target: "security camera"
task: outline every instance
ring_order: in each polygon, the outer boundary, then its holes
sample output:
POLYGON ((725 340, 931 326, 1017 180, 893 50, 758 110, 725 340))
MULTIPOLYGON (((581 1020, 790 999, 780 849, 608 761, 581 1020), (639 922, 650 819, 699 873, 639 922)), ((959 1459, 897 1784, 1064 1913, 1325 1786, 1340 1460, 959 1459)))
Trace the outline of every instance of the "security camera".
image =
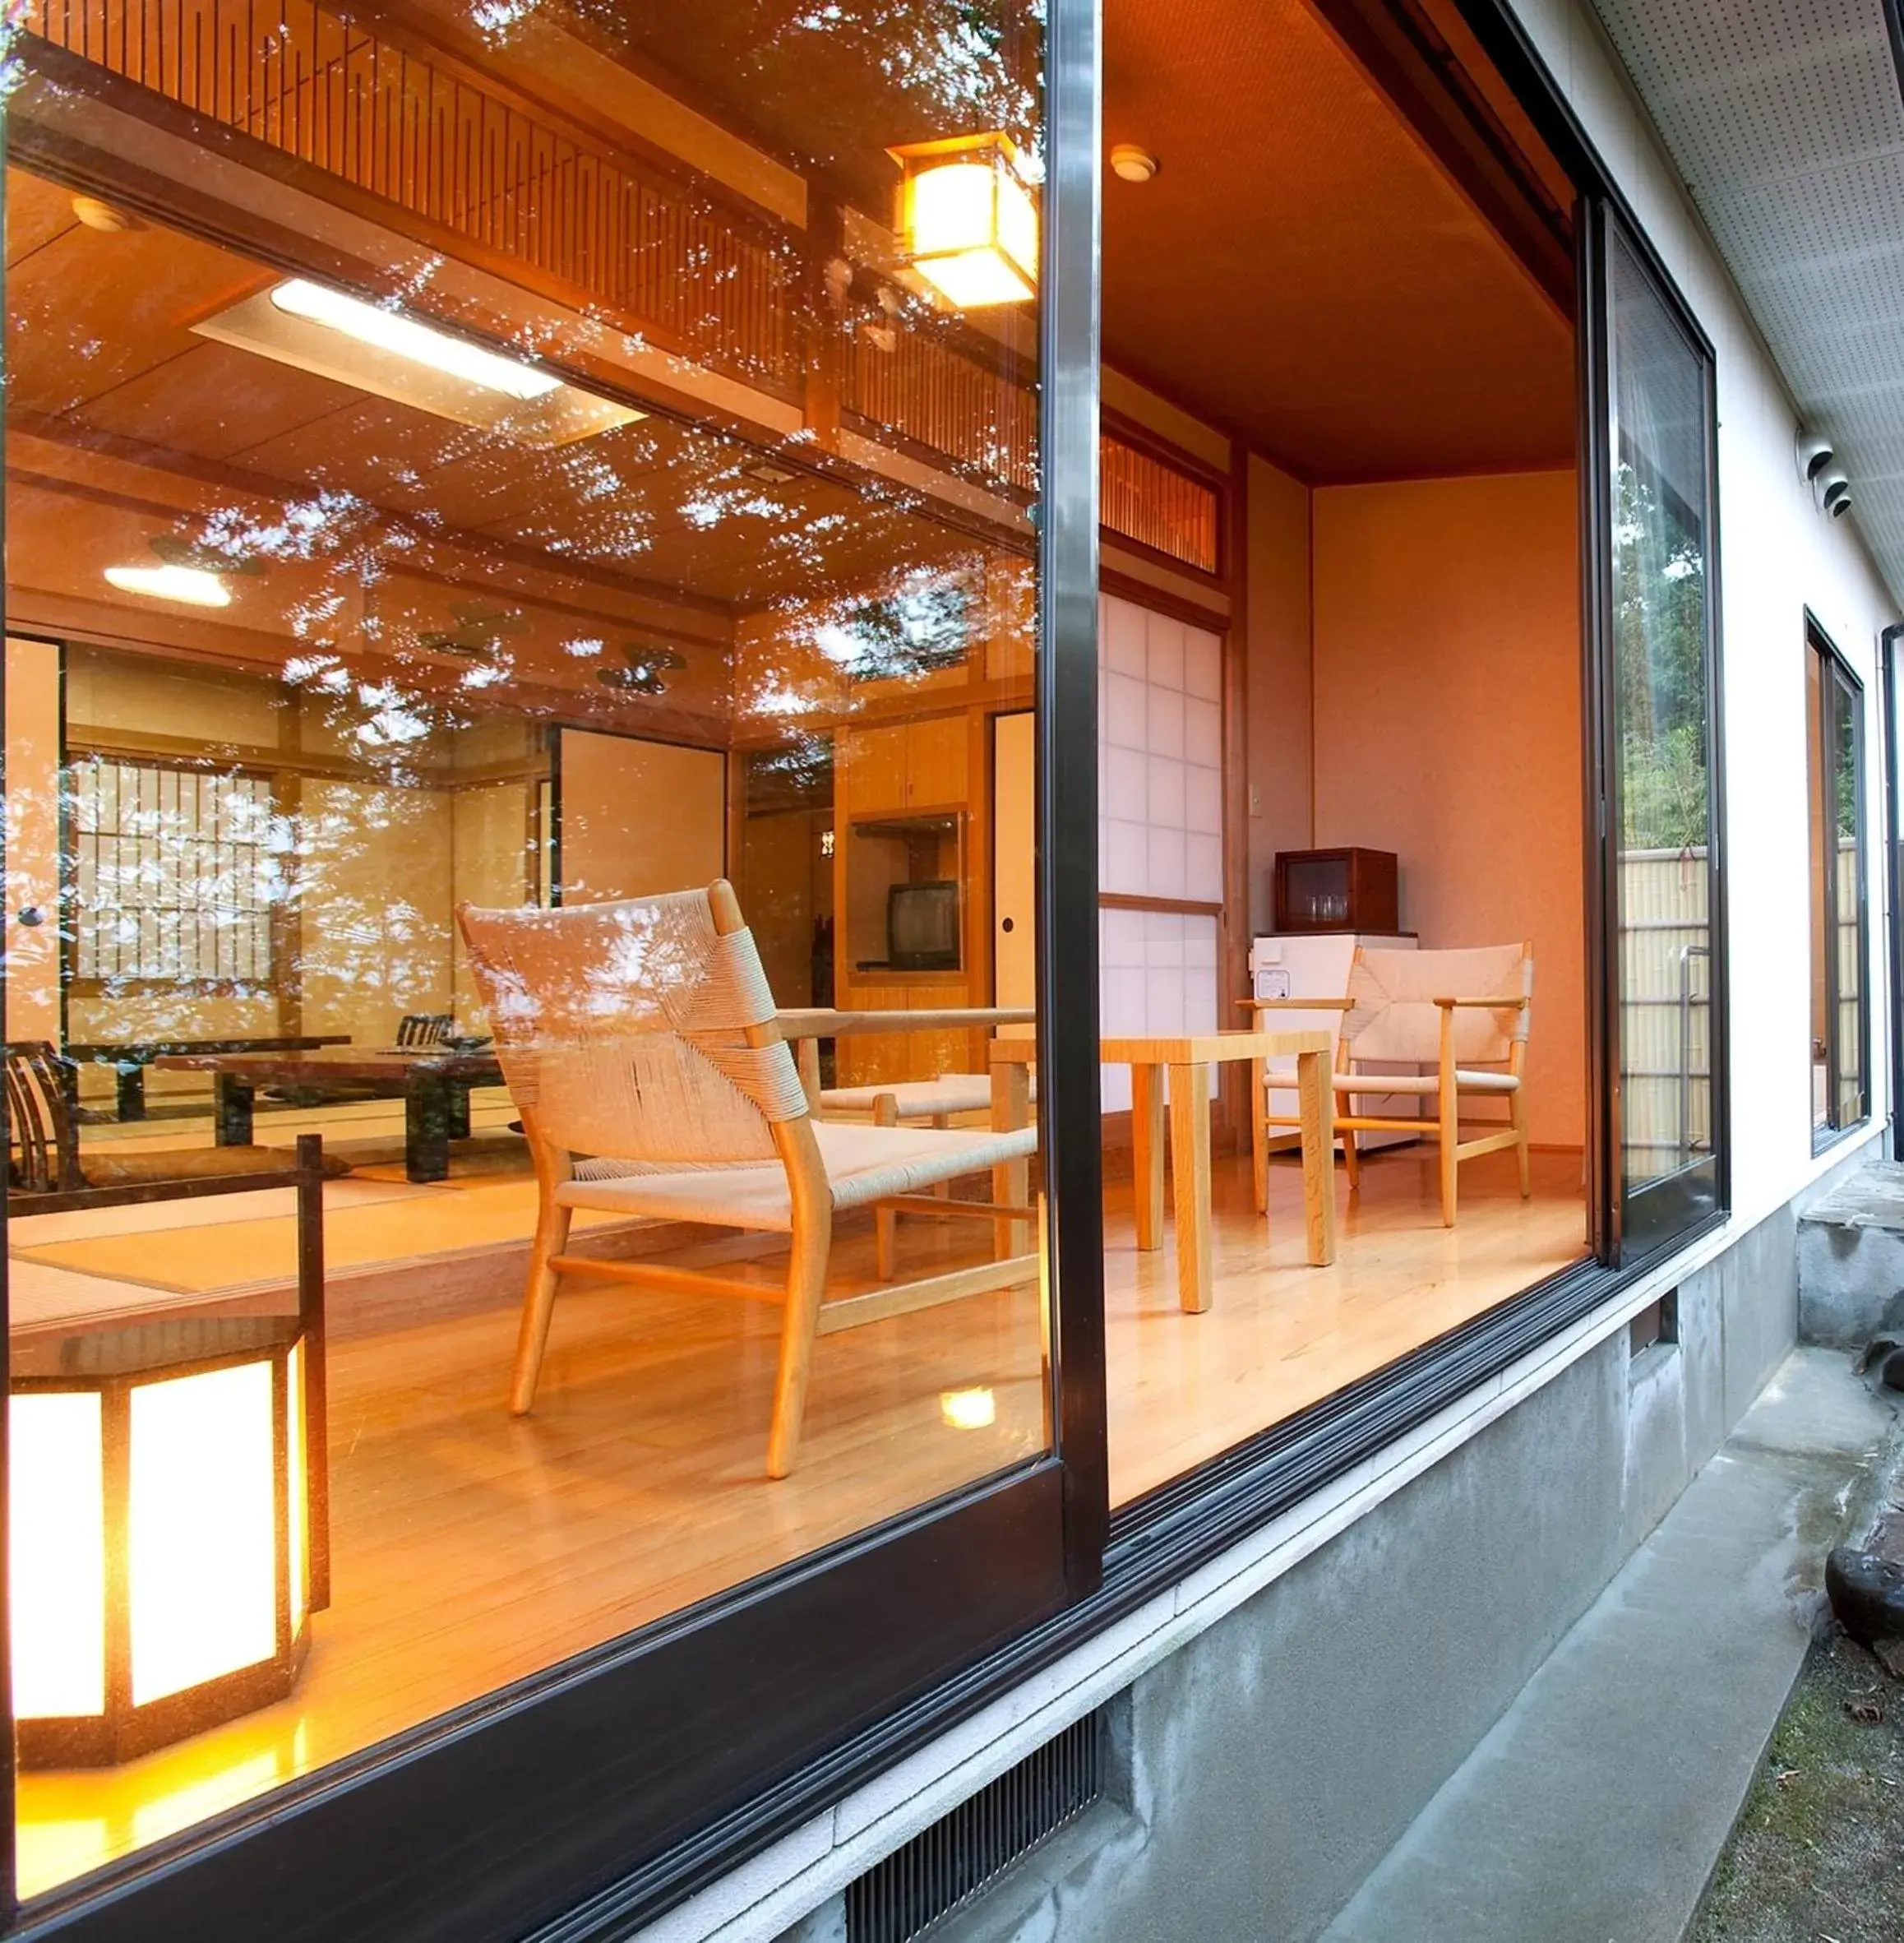
POLYGON ((1832 465, 1835 454, 1829 441, 1800 429, 1796 443, 1797 464, 1800 478, 1807 483, 1815 484, 1820 475, 1832 465))
POLYGON ((1821 509, 1829 511, 1841 501, 1848 502, 1850 484, 1847 476, 1842 469, 1834 466, 1821 471, 1813 483, 1815 497, 1821 509))

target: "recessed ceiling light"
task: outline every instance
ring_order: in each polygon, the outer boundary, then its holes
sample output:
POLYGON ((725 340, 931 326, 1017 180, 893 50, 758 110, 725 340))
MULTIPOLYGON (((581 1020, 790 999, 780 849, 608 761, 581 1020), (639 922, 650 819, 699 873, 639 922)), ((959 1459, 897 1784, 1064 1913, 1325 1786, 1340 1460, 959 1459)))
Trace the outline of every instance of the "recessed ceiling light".
POLYGON ((1135 183, 1144 183, 1153 179, 1159 171, 1160 164, 1156 156, 1139 145, 1130 143, 1119 143, 1111 147, 1109 158, 1112 170, 1121 180, 1135 183))
POLYGON ((275 287, 269 294, 275 308, 448 376, 526 401, 561 388, 559 377, 509 359, 399 313, 303 279, 293 279, 275 287))
POLYGON ((199 335, 529 446, 556 446, 639 420, 646 414, 575 386, 543 368, 487 349, 419 320, 305 279, 290 279, 192 326, 199 335))
POLYGON ((740 467, 743 474, 763 483, 775 484, 788 483, 795 478, 796 474, 792 470, 764 459, 740 467))
POLYGON ((206 608, 224 608, 230 605, 231 595, 217 574, 202 569, 174 565, 111 567, 104 570, 104 577, 110 585, 124 592, 206 608))
POLYGON ((136 216, 99 198, 78 194, 72 198, 71 206, 75 218, 83 225, 96 232, 110 235, 141 230, 146 226, 136 216))

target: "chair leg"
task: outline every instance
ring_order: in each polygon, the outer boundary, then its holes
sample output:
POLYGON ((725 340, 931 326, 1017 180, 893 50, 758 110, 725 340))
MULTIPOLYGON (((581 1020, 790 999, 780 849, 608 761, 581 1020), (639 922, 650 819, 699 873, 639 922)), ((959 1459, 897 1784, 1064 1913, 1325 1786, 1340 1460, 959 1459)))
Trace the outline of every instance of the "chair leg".
POLYGON ((1512 1122, 1518 1137, 1516 1149, 1521 1198, 1531 1198, 1531 1154, 1523 1090, 1518 1089, 1509 1096, 1512 1122))
POLYGON ((539 1211, 533 1245, 510 1393, 509 1408, 512 1415, 525 1415, 531 1408, 543 1357, 559 1277, 551 1262, 567 1247, 572 1210, 545 1199, 539 1211))
MULTIPOLYGON (((876 1204, 874 1217, 876 1273, 881 1280, 890 1281, 896 1273, 896 1250, 897 1214, 883 1204, 876 1204)), ((875 1099, 872 1121, 876 1126, 894 1126, 898 1125, 897 1103, 893 1095, 884 1093, 875 1099)))
POLYGON ((1343 1143, 1344 1163, 1348 1185, 1352 1193, 1359 1191, 1361 1180, 1361 1162, 1355 1130, 1341 1127, 1338 1131, 1343 1143))
POLYGON ((1452 1087, 1444 1087, 1441 1094, 1439 1129, 1440 1202, 1444 1225, 1451 1228, 1456 1224, 1459 1132, 1458 1097, 1452 1087))
MULTIPOLYGON (((949 1180, 937 1182, 931 1190, 936 1197, 943 1200, 950 1198, 952 1182, 949 1180)), ((933 1129, 943 1131, 948 1129, 950 1125, 950 1115, 940 1113, 931 1116, 930 1124, 933 1129)))
POLYGON ((788 1476, 794 1464, 801 1436, 820 1308, 826 1280, 831 1238, 830 1219, 801 1222, 797 1216, 788 1271, 767 1464, 769 1476, 778 1478, 788 1476))

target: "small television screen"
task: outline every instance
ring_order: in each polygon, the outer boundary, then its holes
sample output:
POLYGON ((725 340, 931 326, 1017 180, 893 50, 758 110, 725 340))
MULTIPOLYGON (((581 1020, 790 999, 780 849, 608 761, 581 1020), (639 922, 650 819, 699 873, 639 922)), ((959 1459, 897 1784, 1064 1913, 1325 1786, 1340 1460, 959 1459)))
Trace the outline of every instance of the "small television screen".
POLYGON ((957 969, 959 964, 959 885, 952 880, 893 885, 888 893, 888 962, 894 970, 928 970, 957 969))

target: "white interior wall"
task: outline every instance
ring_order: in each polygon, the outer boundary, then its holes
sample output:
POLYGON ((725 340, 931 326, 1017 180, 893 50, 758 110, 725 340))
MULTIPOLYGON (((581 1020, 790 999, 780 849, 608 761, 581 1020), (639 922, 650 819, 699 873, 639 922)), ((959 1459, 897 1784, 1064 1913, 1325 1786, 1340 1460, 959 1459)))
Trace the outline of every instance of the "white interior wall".
MULTIPOLYGON (((1883 743, 1878 684, 1878 635, 1898 612, 1856 537, 1855 516, 1834 524, 1818 512, 1794 463, 1797 412, 1597 20, 1579 0, 1510 0, 1526 29, 1715 348, 1718 394, 1720 614, 1723 632, 1728 913, 1735 1226, 1745 1227, 1768 1214, 1842 1156, 1843 1149, 1814 1160, 1810 1152, 1809 992, 1804 613, 1808 604, 1865 684, 1866 742, 1874 783, 1883 743)), ((1874 1130, 1888 1113, 1889 1064, 1882 845, 1869 848, 1874 1130)), ((1881 792, 1874 786, 1871 831, 1879 833, 1881 792)))

